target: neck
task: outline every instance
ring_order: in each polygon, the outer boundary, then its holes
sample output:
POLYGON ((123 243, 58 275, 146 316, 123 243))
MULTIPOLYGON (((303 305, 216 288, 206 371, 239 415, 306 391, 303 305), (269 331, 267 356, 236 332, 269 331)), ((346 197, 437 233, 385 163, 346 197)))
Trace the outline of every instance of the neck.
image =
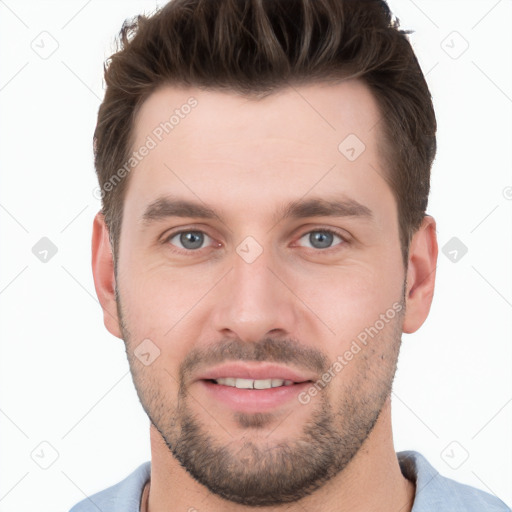
MULTIPOLYGON (((388 398, 372 431, 359 451, 346 468, 316 491, 297 502, 271 507, 258 507, 258 512, 302 512, 306 510, 320 510, 328 512, 366 512, 377 509, 381 512, 410 512, 414 501, 415 484, 404 477, 401 472, 392 441, 390 401, 388 398)), ((200 512, 254 512, 254 508, 230 502, 212 493, 200 483, 196 482, 182 466, 174 458, 157 430, 151 425, 150 430, 152 462, 148 512, 165 512, 181 510, 200 512)))

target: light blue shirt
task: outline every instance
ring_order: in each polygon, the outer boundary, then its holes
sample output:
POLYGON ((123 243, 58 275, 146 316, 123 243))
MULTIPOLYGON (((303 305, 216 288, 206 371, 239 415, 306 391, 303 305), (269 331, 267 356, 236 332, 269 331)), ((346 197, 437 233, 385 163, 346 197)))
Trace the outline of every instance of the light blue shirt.
MULTIPOLYGON (((415 482, 416 488, 414 504, 411 512, 512 512, 510 508, 498 498, 487 493, 467 485, 462 484, 440 475, 420 453, 413 451, 402 451, 397 454, 402 473, 408 479, 415 482)), ((70 512, 139 512, 142 493, 145 484, 150 478, 151 462, 146 462, 140 466, 124 480, 115 485, 85 499, 73 507, 70 512)))

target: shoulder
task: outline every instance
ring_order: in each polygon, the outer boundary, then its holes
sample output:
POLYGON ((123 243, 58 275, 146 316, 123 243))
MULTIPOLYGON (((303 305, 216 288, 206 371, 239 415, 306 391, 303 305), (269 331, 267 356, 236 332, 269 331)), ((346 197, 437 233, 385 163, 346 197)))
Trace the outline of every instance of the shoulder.
POLYGON ((139 512, 140 500, 145 483, 150 479, 151 462, 145 462, 122 481, 104 490, 89 496, 75 505, 69 512, 96 512, 100 510, 103 512, 139 512))
POLYGON ((424 512, 434 510, 438 512, 511 512, 510 508, 497 497, 475 488, 443 476, 431 465, 423 455, 414 451, 403 451, 396 454, 398 458, 402 472, 406 478, 416 482, 416 491, 414 504, 411 512, 424 512))

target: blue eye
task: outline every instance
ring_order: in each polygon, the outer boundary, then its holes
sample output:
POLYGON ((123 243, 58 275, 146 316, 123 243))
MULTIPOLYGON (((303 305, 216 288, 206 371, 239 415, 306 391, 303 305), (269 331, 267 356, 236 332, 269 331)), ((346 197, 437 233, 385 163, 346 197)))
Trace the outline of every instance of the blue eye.
POLYGON ((200 231, 188 230, 190 231, 182 231, 169 236, 166 241, 182 249, 189 250, 194 250, 202 248, 203 244, 207 239, 211 241, 210 237, 204 233, 200 231), (175 243, 172 241, 176 239, 175 243), (181 244, 181 246, 176 244, 181 244))
MULTIPOLYGON (((169 244, 175 247, 180 251, 198 251, 213 243, 213 239, 204 232, 197 230, 184 230, 169 235, 163 242, 169 244)), ((327 250, 346 242, 345 238, 333 230, 324 228, 310 231, 301 236, 299 241, 303 241, 300 245, 313 249, 322 250, 327 250)))
POLYGON ((341 242, 345 242, 345 240, 338 234, 335 231, 327 229, 321 229, 317 230, 311 231, 303 235, 299 240, 305 239, 311 245, 307 246, 314 249, 328 249, 332 247, 332 245, 336 238, 341 242))

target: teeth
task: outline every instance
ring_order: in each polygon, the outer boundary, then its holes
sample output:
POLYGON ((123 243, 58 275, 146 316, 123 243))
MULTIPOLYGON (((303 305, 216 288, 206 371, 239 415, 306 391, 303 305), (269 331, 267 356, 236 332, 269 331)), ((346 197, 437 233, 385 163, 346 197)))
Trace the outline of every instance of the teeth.
POLYGON ((232 387, 236 387, 240 389, 266 389, 283 386, 288 386, 293 385, 293 381, 289 380, 275 379, 262 379, 258 380, 238 378, 223 378, 215 379, 215 382, 218 384, 224 385, 232 387))

